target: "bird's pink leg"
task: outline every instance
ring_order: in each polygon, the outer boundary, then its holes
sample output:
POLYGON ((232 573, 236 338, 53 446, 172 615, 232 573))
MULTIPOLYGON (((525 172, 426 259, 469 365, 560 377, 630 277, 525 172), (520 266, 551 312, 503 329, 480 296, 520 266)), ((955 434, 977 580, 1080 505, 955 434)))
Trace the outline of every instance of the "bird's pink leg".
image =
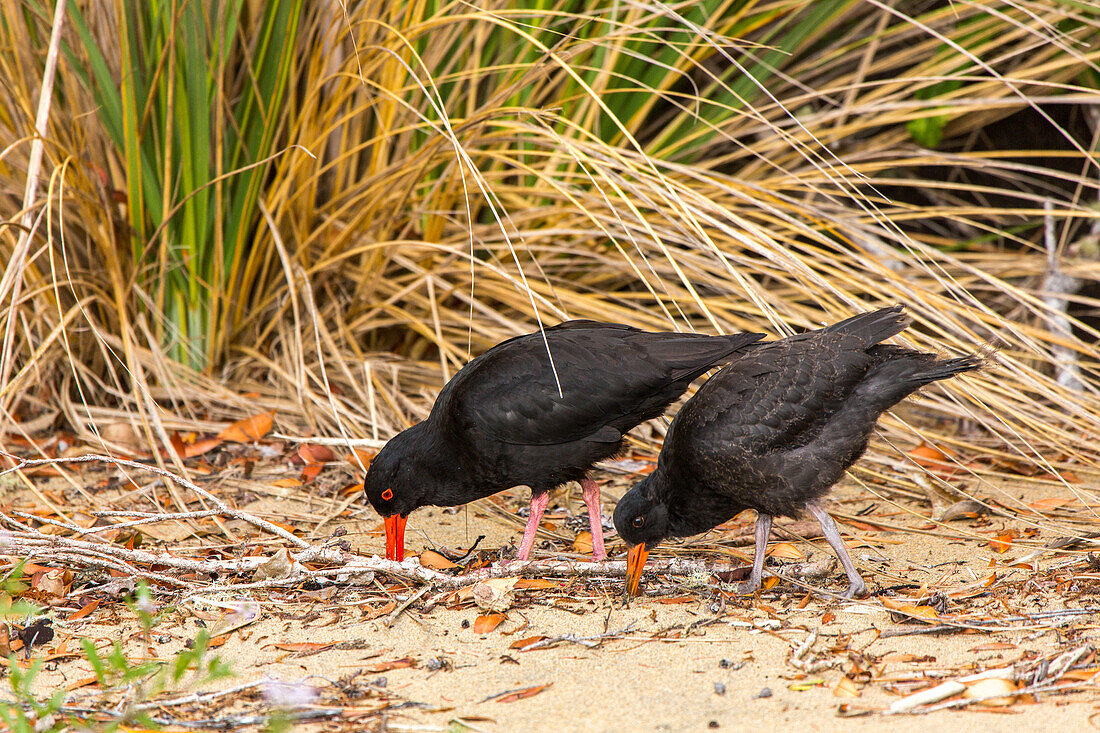
POLYGON ((534 544, 538 527, 544 512, 548 505, 550 495, 548 491, 540 494, 533 494, 530 503, 530 511, 518 555, 518 560, 527 560, 534 544))
POLYGON ((597 562, 604 560, 607 556, 604 546, 599 485, 587 475, 581 482, 583 500, 587 506, 593 545, 593 560, 597 562))

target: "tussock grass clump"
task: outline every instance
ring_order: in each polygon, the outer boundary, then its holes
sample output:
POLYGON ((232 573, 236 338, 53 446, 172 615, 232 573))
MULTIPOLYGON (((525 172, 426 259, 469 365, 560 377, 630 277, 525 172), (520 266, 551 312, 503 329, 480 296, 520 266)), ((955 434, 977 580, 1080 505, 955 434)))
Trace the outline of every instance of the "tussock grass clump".
POLYGON ((883 435, 905 446, 922 437, 1057 475, 1068 465, 1096 468, 1097 401, 1097 168, 1095 153, 1100 14, 1086 4, 1045 0, 982 4, 799 2, 584 3, 570 0, 383 3, 197 3, 181 0, 138 11, 129 5, 69 4, 45 131, 41 194, 23 204, 36 101, 53 21, 44 4, 27 0, 0 10, 0 130, 4 130, 1 256, 22 266, 3 280, 4 375, 0 401, 6 419, 28 420, 53 404, 81 435, 123 415, 164 444, 169 430, 276 406, 282 431, 383 439, 423 415, 437 387, 472 355, 511 335, 566 318, 603 318, 652 328, 789 332, 887 303, 905 302, 916 322, 905 337, 921 348, 959 353, 996 345, 987 372, 926 393, 913 425, 887 419, 883 435), (937 429, 935 418, 964 419, 979 430, 937 429))

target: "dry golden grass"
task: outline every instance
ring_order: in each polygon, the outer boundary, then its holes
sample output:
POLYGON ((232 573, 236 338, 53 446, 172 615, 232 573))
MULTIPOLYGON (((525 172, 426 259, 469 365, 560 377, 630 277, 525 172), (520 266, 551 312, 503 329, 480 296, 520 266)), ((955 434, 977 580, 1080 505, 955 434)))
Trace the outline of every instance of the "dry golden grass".
MULTIPOLYGON (((897 452, 922 439, 953 446, 964 456, 1004 459, 971 471, 976 495, 1012 504, 999 481, 1024 465, 1095 511, 1094 481, 1065 482, 1066 471, 1094 476, 1100 432, 1094 289, 1051 294, 1049 242, 1060 272, 1085 284, 1098 280, 1096 119, 1085 120, 1091 141, 1051 118, 1051 109, 1095 110, 1100 17, 1085 5, 1038 0, 984 5, 953 3, 911 19, 886 3, 794 7, 711 2, 707 17, 685 19, 689 5, 635 4, 614 16, 562 1, 536 15, 505 2, 310 4, 279 145, 261 200, 260 228, 226 265, 228 287, 214 291, 213 365, 203 374, 166 357, 173 329, 156 307, 158 282, 167 264, 159 236, 137 260, 129 255, 124 166, 96 118, 95 104, 62 55, 48 120, 40 193, 24 212, 21 199, 46 48, 19 39, 50 36, 51 19, 30 2, 0 9, 0 105, 3 259, 26 264, 4 282, 0 328, 10 336, 0 400, 7 432, 54 408, 82 438, 96 440, 105 423, 133 420, 148 442, 166 444, 172 429, 199 429, 261 409, 277 408, 277 430, 285 435, 383 439, 423 416, 439 386, 471 357, 508 336, 571 317, 614 320, 651 328, 786 333, 888 303, 906 303, 916 322, 904 339, 923 348, 955 353, 997 346, 987 371, 926 392, 915 420, 886 419, 875 460, 898 483, 897 452), (1008 151, 979 144, 991 123, 1028 109, 1060 145, 1008 151), (945 140, 936 150, 915 145, 907 122, 943 115, 945 140), (630 62, 658 56, 657 48, 672 52, 643 76, 629 77, 630 62), (1058 383, 1071 360, 1084 372, 1078 384, 1058 383), (28 212, 37 229, 28 239, 16 222, 28 212)), ((100 39, 116 33, 109 7, 88 20, 100 39)))

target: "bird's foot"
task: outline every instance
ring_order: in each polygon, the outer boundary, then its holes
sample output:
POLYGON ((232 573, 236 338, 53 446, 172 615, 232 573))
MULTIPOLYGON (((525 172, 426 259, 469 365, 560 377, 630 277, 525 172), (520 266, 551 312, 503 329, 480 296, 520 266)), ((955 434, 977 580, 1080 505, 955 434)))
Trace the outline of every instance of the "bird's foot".
POLYGON ((842 597, 850 599, 861 597, 867 594, 868 590, 866 585, 861 579, 858 582, 854 581, 851 582, 846 592, 842 594, 842 597))
POLYGON ((750 595, 756 592, 760 587, 760 579, 751 579, 742 583, 737 586, 737 593, 740 595, 750 595))

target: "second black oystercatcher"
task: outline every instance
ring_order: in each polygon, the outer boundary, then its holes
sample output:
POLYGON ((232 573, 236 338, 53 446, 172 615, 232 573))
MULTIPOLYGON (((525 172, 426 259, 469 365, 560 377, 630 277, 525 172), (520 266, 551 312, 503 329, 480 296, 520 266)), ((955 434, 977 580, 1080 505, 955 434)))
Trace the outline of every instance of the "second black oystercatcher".
POLYGON ((646 332, 626 325, 576 320, 504 341, 467 364, 441 390, 427 419, 392 437, 370 464, 363 487, 370 503, 385 519, 388 559, 403 559, 405 522, 410 512, 424 505, 455 506, 522 484, 532 489, 530 513, 518 557, 527 560, 551 489, 571 480, 580 481, 592 531, 594 558, 605 558, 598 487, 586 474, 592 465, 619 452, 624 434, 642 422, 658 416, 686 390, 692 380, 764 336, 752 333, 721 336, 665 332, 646 332))
POLYGON ((835 524, 817 501, 865 451, 877 417, 923 385, 981 367, 976 355, 943 360, 933 354, 878 343, 900 332, 909 322, 899 306, 858 315, 826 328, 759 345, 709 379, 682 408, 669 428, 655 471, 626 493, 616 506, 613 519, 619 535, 629 544, 627 589, 635 595, 648 550, 664 538, 690 536, 722 524, 747 508, 757 511, 754 563, 750 579, 740 590, 749 593, 760 586, 766 544, 774 516, 793 516, 805 509, 819 521, 825 537, 844 566, 849 582, 846 598, 863 593, 866 587, 850 558, 835 524))

